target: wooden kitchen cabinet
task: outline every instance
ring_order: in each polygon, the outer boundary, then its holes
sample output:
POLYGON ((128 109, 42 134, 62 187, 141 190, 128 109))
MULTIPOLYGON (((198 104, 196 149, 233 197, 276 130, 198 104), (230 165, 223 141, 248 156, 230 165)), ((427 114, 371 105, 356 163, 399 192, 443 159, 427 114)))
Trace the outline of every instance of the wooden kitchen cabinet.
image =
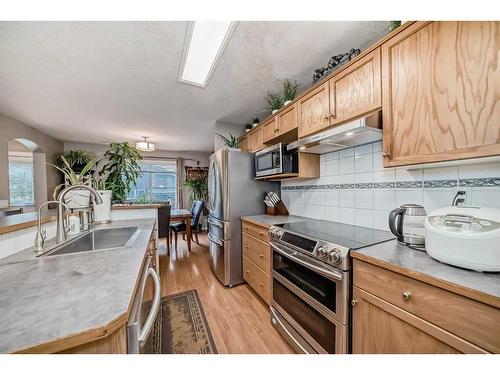
POLYGON ((275 138, 277 131, 278 133, 278 128, 277 124, 276 117, 274 117, 269 121, 267 121, 261 125, 263 133, 263 142, 267 143, 268 142, 274 138, 275 138))
POLYGON ((357 118, 376 110, 380 109, 382 105, 381 98, 381 49, 377 48, 335 76, 329 81, 330 87, 330 111, 333 115, 331 122, 334 124, 357 118))
POLYGON ((258 126, 258 127, 251 131, 247 134, 247 143, 248 151, 252 152, 256 152, 262 149, 263 147, 263 135, 262 126, 258 126))
POLYGON ((243 278, 254 291, 270 306, 271 300, 271 259, 270 261, 271 252, 269 242, 268 227, 258 225, 242 220, 242 243, 243 265, 243 278))
POLYGON ((354 258, 353 263, 353 294, 352 301, 353 353, 496 353, 500 352, 500 311, 497 307, 489 305, 407 276, 354 258))
POLYGON ((297 129, 297 111, 295 105, 290 104, 279 112, 279 113, 268 122, 263 125, 263 141, 267 144, 274 144, 278 142, 288 143, 297 140, 297 132, 293 130, 297 129))
POLYGON ((382 81, 383 95, 382 99, 384 131, 383 139, 384 167, 489 156, 500 154, 500 66, 498 62, 498 52, 500 48, 500 22, 438 22, 415 22, 382 45, 382 81))
POLYGON ((298 125, 298 137, 301 138, 319 131, 330 126, 330 118, 333 114, 330 110, 330 91, 329 82, 326 82, 305 95, 299 98, 296 104, 297 105, 298 125))
POLYGON ((247 136, 244 136, 240 138, 240 143, 239 148, 243 151, 248 151, 248 149, 247 136))

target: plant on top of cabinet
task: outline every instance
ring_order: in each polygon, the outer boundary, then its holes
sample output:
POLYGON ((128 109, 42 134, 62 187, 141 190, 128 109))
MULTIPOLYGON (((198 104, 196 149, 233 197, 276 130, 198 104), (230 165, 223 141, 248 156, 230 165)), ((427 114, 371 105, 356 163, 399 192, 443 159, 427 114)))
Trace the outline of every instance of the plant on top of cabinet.
POLYGON ((233 149, 238 149, 239 146, 241 142, 241 139, 239 139, 234 136, 230 133, 229 134, 229 138, 219 133, 215 133, 225 144, 228 148, 233 149))
POLYGON ((255 126, 259 125, 260 121, 261 120, 257 117, 256 116, 253 120, 253 127, 257 127, 255 126))
POLYGON ((268 111, 269 110, 273 114, 277 112, 283 105, 283 98, 281 93, 279 92, 274 92, 268 91, 266 98, 268 111))
POLYGON ((56 165, 60 168, 66 167, 66 164, 63 160, 63 157, 72 170, 78 173, 82 171, 87 164, 92 160, 91 156, 87 152, 83 150, 78 149, 74 150, 67 151, 59 155, 56 160, 56 165))
POLYGON ((245 126, 245 130, 246 132, 250 131, 253 127, 253 125, 249 123, 246 123, 245 126))
POLYGON ((288 79, 285 79, 283 83, 283 94, 284 106, 288 105, 289 104, 295 99, 299 85, 296 80, 292 82, 292 81, 288 79))
POLYGON ((141 174, 141 170, 137 161, 142 160, 140 152, 134 147, 128 144, 128 142, 120 143, 113 142, 109 145, 109 149, 105 152, 104 157, 98 163, 99 169, 98 176, 106 176, 106 187, 112 191, 112 201, 122 201, 126 200, 129 192, 141 174))

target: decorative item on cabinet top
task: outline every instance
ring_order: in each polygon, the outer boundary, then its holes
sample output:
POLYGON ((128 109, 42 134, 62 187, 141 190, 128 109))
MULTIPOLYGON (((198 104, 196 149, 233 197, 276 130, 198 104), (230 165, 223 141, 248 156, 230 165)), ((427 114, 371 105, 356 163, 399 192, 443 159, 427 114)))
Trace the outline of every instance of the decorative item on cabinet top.
POLYGON ((360 54, 362 50, 353 48, 348 52, 331 57, 326 67, 322 67, 315 70, 313 76, 313 82, 316 82, 321 79, 332 73, 336 69, 360 54))

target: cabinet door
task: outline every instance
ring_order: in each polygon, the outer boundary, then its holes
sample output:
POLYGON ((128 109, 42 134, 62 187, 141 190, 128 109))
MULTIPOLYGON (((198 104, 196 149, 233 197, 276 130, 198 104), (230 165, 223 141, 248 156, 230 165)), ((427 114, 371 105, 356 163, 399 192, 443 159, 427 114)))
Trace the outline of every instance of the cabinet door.
POLYGON ((262 130, 262 126, 260 126, 248 134, 247 139, 248 137, 248 143, 249 151, 251 152, 255 152, 263 148, 262 130))
POLYGON ((500 154, 500 65, 498 60, 500 45, 500 22, 417 22, 382 45, 384 145, 384 166, 395 166, 496 155, 500 154))
POLYGON ((261 125, 263 129, 263 142, 267 142, 277 136, 278 129, 277 126, 276 118, 275 117, 269 122, 265 123, 261 125))
POLYGON ((370 112, 381 108, 381 66, 380 47, 361 59, 348 68, 332 78, 330 81, 330 105, 333 115, 333 123, 338 123, 359 117, 370 112))
POLYGON ((430 354, 471 353, 484 353, 483 350, 454 335, 435 326, 377 297, 354 286, 353 291, 353 319, 352 341, 353 354, 430 354))
POLYGON ((278 135, 284 134, 296 128, 297 128, 297 111, 294 105, 289 104, 289 107, 280 112, 277 116, 277 123, 278 135))
POLYGON ((326 82, 298 100, 297 104, 299 121, 298 122, 298 134, 299 138, 316 132, 329 126, 330 124, 330 114, 329 83, 326 82))
POLYGON ((248 149, 247 136, 246 136, 242 138, 240 144, 239 148, 243 151, 248 151, 248 149))

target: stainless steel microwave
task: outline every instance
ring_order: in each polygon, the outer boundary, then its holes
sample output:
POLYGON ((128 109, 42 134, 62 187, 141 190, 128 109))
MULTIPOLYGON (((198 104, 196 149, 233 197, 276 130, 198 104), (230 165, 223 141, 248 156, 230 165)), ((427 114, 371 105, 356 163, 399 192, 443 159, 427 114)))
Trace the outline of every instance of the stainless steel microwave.
POLYGON ((285 173, 298 173, 298 151, 286 151, 286 146, 281 143, 278 143, 255 153, 255 171, 256 177, 266 176, 285 173))

